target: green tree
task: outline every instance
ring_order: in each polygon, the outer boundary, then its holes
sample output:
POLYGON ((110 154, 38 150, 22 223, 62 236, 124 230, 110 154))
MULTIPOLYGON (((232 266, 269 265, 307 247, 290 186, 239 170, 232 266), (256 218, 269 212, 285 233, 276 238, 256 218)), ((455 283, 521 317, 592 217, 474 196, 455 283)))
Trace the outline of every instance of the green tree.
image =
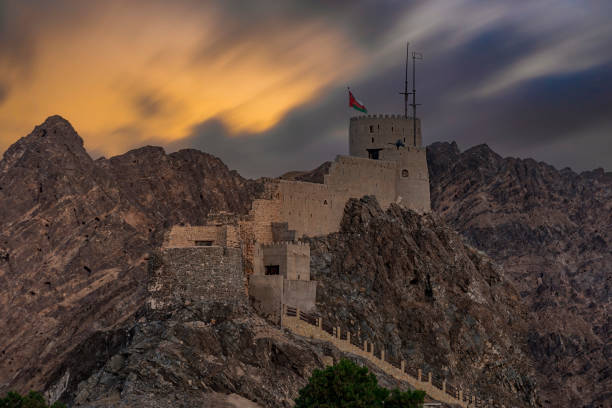
POLYGON ((402 392, 394 389, 392 392, 378 385, 376 377, 365 367, 361 367, 349 360, 342 359, 338 364, 328 367, 323 370, 315 370, 307 385, 299 391, 299 395, 296 401, 295 408, 379 408, 388 407, 417 408, 422 406, 425 393, 421 391, 410 391, 402 392))
POLYGON ((387 408, 418 408, 422 406, 426 392, 419 390, 408 390, 403 392, 396 389, 394 389, 389 396, 385 402, 384 406, 387 408))
POLYGON ((15 392, 8 392, 5 398, 0 399, 0 408, 66 408, 64 404, 56 402, 50 406, 47 404, 42 394, 31 390, 25 397, 15 392))

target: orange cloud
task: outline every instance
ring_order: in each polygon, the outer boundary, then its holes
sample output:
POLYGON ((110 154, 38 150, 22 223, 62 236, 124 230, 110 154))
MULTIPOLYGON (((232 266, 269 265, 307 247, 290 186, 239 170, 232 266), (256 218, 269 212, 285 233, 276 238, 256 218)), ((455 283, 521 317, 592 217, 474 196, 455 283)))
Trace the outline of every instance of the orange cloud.
POLYGON ((0 147, 3 151, 11 143, 28 132, 48 115, 59 114, 69 119, 84 138, 88 148, 110 154, 120 153, 145 141, 171 142, 188 136, 193 126, 214 117, 223 121, 232 132, 261 132, 273 126, 290 110, 316 96, 324 87, 358 66, 363 57, 340 32, 316 21, 286 24, 275 20, 253 25, 253 32, 225 44, 223 35, 227 16, 215 8, 175 6, 151 2, 116 3, 112 2, 69 22, 58 19, 40 25, 32 34, 34 47, 28 75, 16 75, 9 64, 0 62, 0 76, 10 79, 10 88, 0 106, 0 147))

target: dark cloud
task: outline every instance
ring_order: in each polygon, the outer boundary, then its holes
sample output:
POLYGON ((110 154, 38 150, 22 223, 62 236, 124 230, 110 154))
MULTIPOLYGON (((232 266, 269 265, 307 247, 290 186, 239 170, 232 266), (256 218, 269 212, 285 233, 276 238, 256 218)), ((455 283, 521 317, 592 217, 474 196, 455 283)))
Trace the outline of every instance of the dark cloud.
MULTIPOLYGON (((229 65, 242 63, 242 50, 257 49, 268 59, 309 59, 309 55, 291 50, 308 38, 287 37, 297 27, 330 27, 341 34, 369 60, 340 82, 319 91, 313 99, 294 109, 272 128, 257 134, 233 134, 225 127, 222 116, 208 120, 195 127, 190 137, 171 144, 169 148, 195 147, 218 155, 231 166, 250 176, 277 175, 289 170, 311 168, 339 153, 346 153, 348 118, 345 86, 349 84, 372 112, 393 113, 403 111, 402 97, 398 93, 403 87, 404 41, 410 40, 412 49, 423 52, 425 58, 417 66, 417 87, 425 141, 455 140, 463 147, 486 142, 501 154, 545 159, 557 167, 573 166, 577 171, 601 166, 612 170, 611 137, 612 85, 612 29, 608 21, 612 12, 612 2, 601 0, 582 2, 547 0, 523 0, 512 2, 483 2, 476 0, 420 0, 416 1, 372 0, 247 1, 231 0, 208 2, 185 0, 169 3, 162 0, 142 1, 142 7, 162 12, 167 8, 185 8, 195 15, 207 13, 212 5, 222 23, 211 37, 201 37, 201 47, 192 57, 197 64, 223 59, 229 65)), ((0 62, 25 69, 35 52, 31 37, 40 25, 76 22, 105 4, 101 1, 82 2, 30 0, 26 3, 12 0, 0 3, 0 62)), ((172 102, 155 92, 128 94, 143 120, 165 113, 172 102)), ((135 126, 116 130, 116 134, 140 139, 135 126)), ((342 72, 353 64, 348 60, 337 69, 342 72)), ((0 85, 0 102, 8 89, 0 85)), ((136 27, 147 26, 144 20, 134 22, 136 27)))
POLYGON ((134 98, 134 105, 137 111, 144 119, 163 113, 163 111, 167 109, 167 106, 165 101, 162 97, 151 92, 147 92, 138 94, 134 98))
POLYGON ((345 94, 343 88, 329 89, 324 98, 314 101, 295 110, 289 114, 276 126, 269 131, 258 134, 246 134, 230 135, 225 126, 218 120, 209 120, 195 128, 191 137, 168 146, 170 151, 188 147, 200 149, 220 157, 231 169, 236 169, 242 174, 250 177, 269 176, 277 176, 287 171, 298 169, 307 170, 318 166, 322 161, 331 160, 338 154, 346 154, 348 150, 348 127, 349 115, 346 108, 345 94))

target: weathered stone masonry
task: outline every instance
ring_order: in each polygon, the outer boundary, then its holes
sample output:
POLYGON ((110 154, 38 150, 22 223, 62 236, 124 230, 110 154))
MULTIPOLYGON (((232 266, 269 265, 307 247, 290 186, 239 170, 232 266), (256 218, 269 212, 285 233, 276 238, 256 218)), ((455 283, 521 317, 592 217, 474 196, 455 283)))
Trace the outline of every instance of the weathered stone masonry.
MULTIPOLYGON (((200 251, 199 247, 213 246, 239 248, 242 258, 244 276, 248 277, 247 291, 252 303, 259 312, 275 321, 279 321, 281 304, 289 304, 308 312, 315 307, 316 283, 310 281, 310 248, 299 244, 301 237, 326 235, 338 231, 346 202, 352 198, 373 194, 384 209, 393 202, 421 213, 430 211, 429 184, 425 150, 422 146, 421 125, 417 118, 415 135, 413 119, 397 115, 368 115, 351 118, 349 132, 349 156, 337 156, 324 176, 323 183, 271 179, 266 182, 265 191, 260 198, 253 201, 250 213, 242 217, 220 214, 214 215, 201 226, 174 227, 167 236, 165 248, 191 248, 195 251, 200 251)), ((215 268, 213 261, 199 267, 215 268)), ((213 275, 217 272, 211 269, 213 275)))
POLYGON ((211 247, 165 248, 161 251, 160 267, 153 271, 149 286, 149 307, 154 310, 163 309, 198 302, 212 302, 216 301, 246 303, 247 298, 245 291, 241 249, 235 248, 213 246, 211 247))

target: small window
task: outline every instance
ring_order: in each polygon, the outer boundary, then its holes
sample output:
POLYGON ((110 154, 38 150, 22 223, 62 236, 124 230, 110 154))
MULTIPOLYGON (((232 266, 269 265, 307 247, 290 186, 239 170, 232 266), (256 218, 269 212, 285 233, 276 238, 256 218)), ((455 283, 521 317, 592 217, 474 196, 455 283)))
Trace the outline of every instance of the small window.
POLYGON ((279 265, 266 265, 265 268, 265 275, 279 275, 280 273, 280 269, 279 265))
POLYGON ((213 245, 213 241, 204 241, 196 240, 195 242, 195 246, 208 246, 208 247, 213 245))
POLYGON ((392 133, 394 131, 394 127, 392 125, 391 129, 392 133))
POLYGON ((406 138, 404 136, 403 140, 404 144, 406 142, 406 138))
POLYGON ((402 177, 408 177, 409 175, 409 173, 407 169, 403 169, 401 173, 402 177))
POLYGON ((328 204, 327 200, 324 200, 324 203, 322 204, 327 205, 328 204))
POLYGON ((374 131, 374 129, 372 125, 370 125, 369 128, 370 133, 373 133, 374 131))
POLYGON ((374 143, 374 139, 372 136, 371 142, 374 143))

